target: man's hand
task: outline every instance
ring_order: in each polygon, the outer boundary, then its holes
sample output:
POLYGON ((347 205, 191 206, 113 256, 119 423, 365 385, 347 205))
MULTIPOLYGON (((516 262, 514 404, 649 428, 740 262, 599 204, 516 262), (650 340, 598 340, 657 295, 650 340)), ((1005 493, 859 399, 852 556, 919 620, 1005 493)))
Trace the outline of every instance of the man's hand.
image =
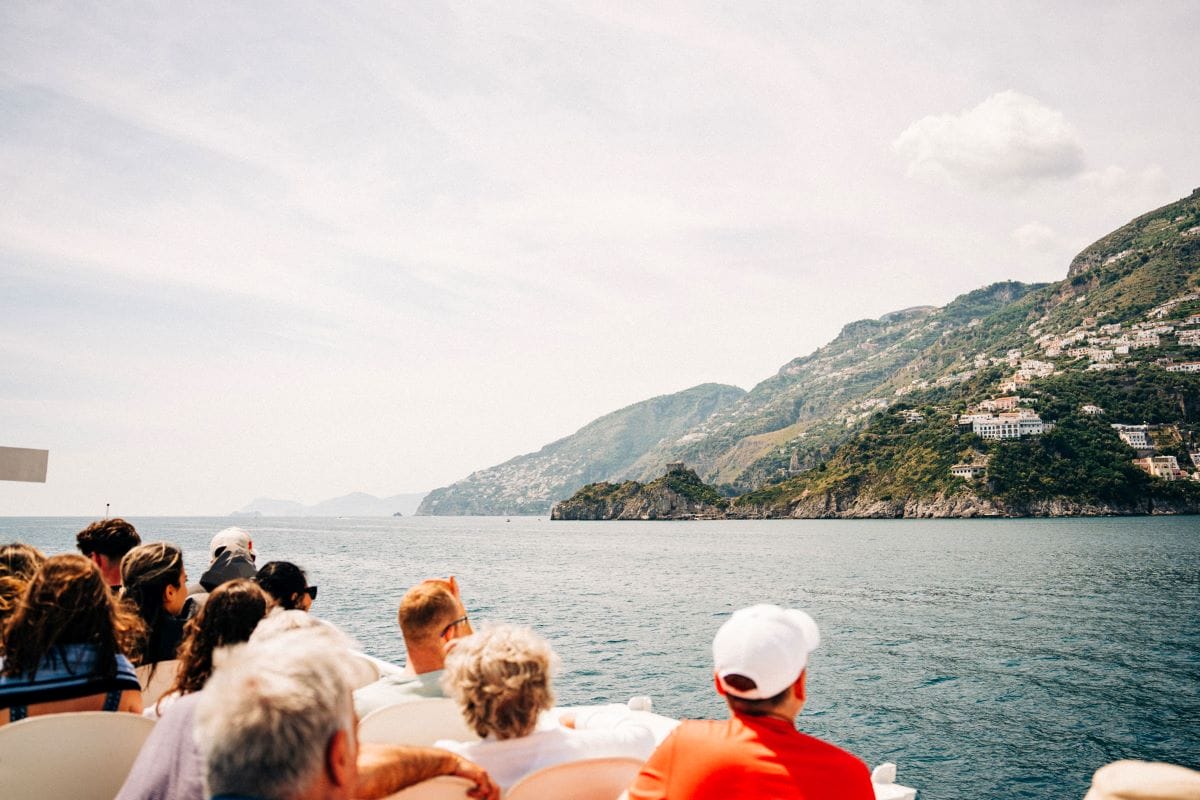
POLYGON ((499 788, 483 768, 468 760, 456 756, 457 763, 453 774, 467 779, 475 783, 475 788, 468 791, 468 795, 479 800, 500 800, 501 792, 499 788))
POLYGON ((447 750, 424 747, 362 743, 358 752, 358 783, 355 796, 361 800, 378 800, 413 785, 441 775, 459 776, 476 784, 467 794, 479 800, 499 800, 501 791, 481 767, 447 750))

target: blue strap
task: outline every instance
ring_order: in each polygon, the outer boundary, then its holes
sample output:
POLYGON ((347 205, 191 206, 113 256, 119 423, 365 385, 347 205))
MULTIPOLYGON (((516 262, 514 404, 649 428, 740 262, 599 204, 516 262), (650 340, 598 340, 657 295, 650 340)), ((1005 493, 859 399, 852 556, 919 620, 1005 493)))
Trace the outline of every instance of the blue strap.
MULTIPOLYGON (((121 699, 122 691, 118 689, 106 693, 105 700, 102 710, 106 712, 114 712, 118 711, 121 699)), ((19 721, 28 717, 28 706, 24 705, 10 706, 10 723, 19 721)))

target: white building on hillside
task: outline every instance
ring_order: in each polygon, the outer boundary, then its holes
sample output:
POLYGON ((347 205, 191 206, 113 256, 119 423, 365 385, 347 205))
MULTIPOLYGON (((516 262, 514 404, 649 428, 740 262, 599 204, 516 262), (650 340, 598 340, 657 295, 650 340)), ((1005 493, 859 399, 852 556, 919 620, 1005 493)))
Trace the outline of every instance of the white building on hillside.
POLYGON ((1149 436, 1150 425, 1136 425, 1112 424, 1111 426, 1118 434, 1119 438, 1131 447, 1139 451, 1152 453, 1155 447, 1149 436))
POLYGON ((1200 362, 1184 362, 1186 363, 1177 364, 1166 367, 1166 370, 1172 372, 1184 372, 1189 373, 1200 372, 1200 362))
POLYGON ((986 471, 986 464, 970 463, 960 463, 952 466, 950 470, 953 476, 969 480, 973 480, 983 476, 986 471))
POLYGON ((1026 409, 991 415, 986 419, 975 419, 972 423, 972 432, 982 438, 995 440, 1014 439, 1030 435, 1039 435, 1053 428, 1052 424, 1043 422, 1037 413, 1026 409))

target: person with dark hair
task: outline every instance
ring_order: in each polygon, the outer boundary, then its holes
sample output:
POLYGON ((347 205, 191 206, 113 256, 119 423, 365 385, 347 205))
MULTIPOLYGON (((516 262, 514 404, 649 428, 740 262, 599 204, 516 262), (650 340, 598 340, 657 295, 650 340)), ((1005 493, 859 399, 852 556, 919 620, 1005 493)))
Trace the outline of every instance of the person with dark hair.
POLYGON ((128 657, 143 629, 140 620, 112 597, 108 585, 96 564, 81 556, 69 554, 50 557, 34 577, 0 635, 4 654, 0 659, 0 725, 43 714, 100 710, 142 712, 141 688, 128 657))
POLYGON ((213 656, 215 649, 247 641, 260 620, 266 615, 269 602, 267 594, 254 582, 243 578, 223 583, 213 592, 197 616, 188 621, 183 639, 178 649, 179 668, 174 683, 167 694, 185 695, 201 690, 213 671, 213 656))
POLYGON ((804 611, 762 604, 738 610, 719 628, 712 646, 716 690, 725 698, 731 714, 727 721, 684 720, 658 747, 644 765, 628 792, 629 800, 733 800, 764 797, 803 800, 874 800, 875 794, 866 764, 842 749, 796 730, 795 721, 805 703, 808 657, 820 644, 820 632, 814 620, 804 611))
POLYGON ((93 561, 100 569, 108 585, 115 590, 121 587, 121 563, 124 556, 132 549, 141 543, 141 539, 133 525, 121 518, 112 518, 93 522, 76 535, 77 547, 83 555, 93 561))
POLYGON ((256 579, 258 583, 271 597, 277 606, 286 610, 298 609, 304 611, 308 611, 317 595, 317 587, 309 585, 304 570, 291 562, 273 561, 263 566, 258 572, 256 579))
POLYGON ((146 636, 137 659, 138 666, 176 659, 177 649, 183 635, 184 620, 179 616, 187 599, 186 578, 182 554, 178 547, 165 542, 156 542, 132 548, 122 561, 123 597, 133 605, 145 623, 146 636))
POLYGON ((14 611, 27 586, 47 558, 39 551, 30 545, 22 543, 13 543, 0 547, 0 626, 14 611))

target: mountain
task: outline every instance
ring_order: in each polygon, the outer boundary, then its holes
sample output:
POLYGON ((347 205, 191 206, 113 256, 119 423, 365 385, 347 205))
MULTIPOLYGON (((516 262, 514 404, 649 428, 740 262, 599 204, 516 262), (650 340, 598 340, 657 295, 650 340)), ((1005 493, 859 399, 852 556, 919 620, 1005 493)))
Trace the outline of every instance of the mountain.
POLYGON ((675 439, 704 420, 730 406, 746 393, 741 388, 716 384, 704 384, 673 394, 657 397, 627 407, 593 421, 574 434, 547 445, 540 450, 476 472, 456 483, 430 492, 418 508, 417 514, 446 515, 498 515, 547 514, 554 502, 566 498, 584 484, 602 480, 620 480, 628 476, 633 465, 661 441, 675 439))
POLYGON ((268 498, 258 498, 240 509, 232 512, 231 516, 261 517, 279 517, 283 516, 298 517, 389 517, 398 512, 405 516, 412 516, 427 493, 399 494, 385 498, 381 498, 361 492, 355 492, 344 496, 328 499, 313 505, 304 505, 298 502, 268 498))
MULTIPOLYGON (((638 464, 643 481, 656 462, 684 460, 731 499, 726 517, 1055 515, 1059 514, 1200 513, 1200 481, 1187 480, 1200 457, 1200 192, 1140 217, 1086 248, 1073 260, 1065 280, 1046 285, 998 284, 961 296, 943 308, 918 308, 848 325, 834 342, 786 366, 725 411, 715 414, 677 439, 660 444, 638 464), (960 415, 989 413, 998 404, 1026 418, 1031 434, 1012 439, 983 439, 960 415), (1178 464, 1173 472, 1165 464, 1136 466, 1133 459, 1150 453, 1178 464), (1112 425, 1142 425, 1123 437, 1112 425)), ((622 502, 636 506, 640 489, 627 486, 622 502)))
POLYGON ((889 403, 895 395, 934 380, 956 381, 973 367, 965 357, 972 342, 981 338, 981 322, 1041 287, 1006 281, 963 295, 943 308, 923 306, 890 313, 876 320, 861 320, 848 324, 833 341, 809 355, 794 359, 726 410, 713 415, 674 440, 663 441, 635 464, 634 478, 648 481, 659 474, 664 463, 683 461, 728 495, 746 492, 786 472, 820 464, 852 431, 855 424, 889 403), (948 348, 949 337, 961 338, 962 347, 948 348))

